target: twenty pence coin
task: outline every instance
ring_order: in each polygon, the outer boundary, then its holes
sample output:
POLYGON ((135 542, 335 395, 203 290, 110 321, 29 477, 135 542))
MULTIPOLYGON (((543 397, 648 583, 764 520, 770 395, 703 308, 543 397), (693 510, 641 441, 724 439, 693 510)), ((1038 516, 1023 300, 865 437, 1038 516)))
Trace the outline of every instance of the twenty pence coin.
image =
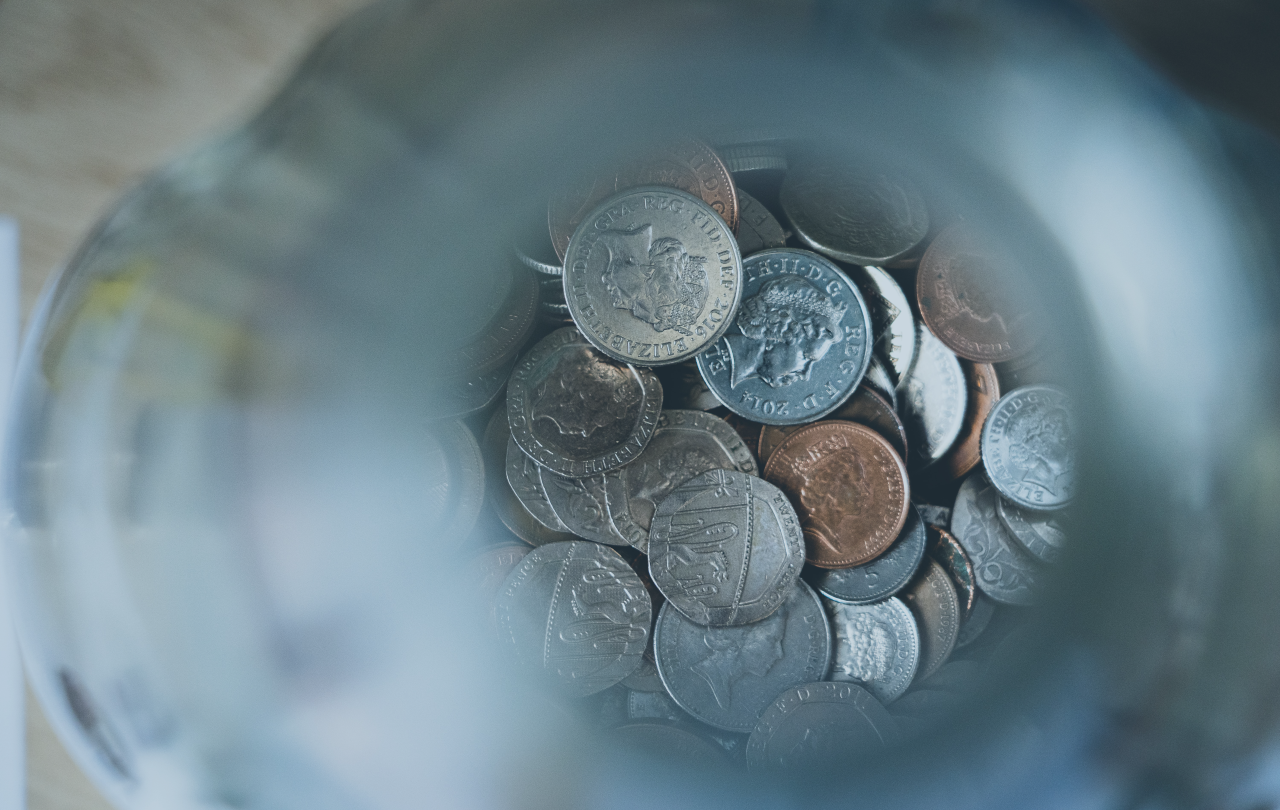
POLYGON ((504 525, 523 541, 534 546, 577 539, 565 529, 551 529, 534 517, 515 490, 517 484, 524 488, 526 497, 532 498, 536 505, 545 506, 546 515, 555 517, 541 490, 537 464, 520 450, 511 437, 505 408, 497 408, 491 418, 484 433, 482 453, 485 459, 486 497, 490 507, 504 525), (513 460, 515 464, 514 474, 508 464, 513 460))

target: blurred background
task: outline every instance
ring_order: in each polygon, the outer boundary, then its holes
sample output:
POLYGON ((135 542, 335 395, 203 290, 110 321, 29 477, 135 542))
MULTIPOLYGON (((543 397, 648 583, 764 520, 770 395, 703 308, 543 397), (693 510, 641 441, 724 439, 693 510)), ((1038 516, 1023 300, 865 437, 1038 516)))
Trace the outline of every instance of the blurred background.
MULTIPOLYGON (((22 299, 25 318, 46 279, 67 260, 93 224, 129 186, 197 141, 237 124, 265 102, 317 36, 364 0, 0 0, 0 213, 16 217, 22 229, 22 299)), ((1280 136, 1280 49, 1280 6, 1260 0, 1092 0, 1088 4, 1158 69, 1209 106, 1280 136)), ((34 703, 28 700, 29 806, 35 810, 87 810, 108 806, 67 757, 34 703)), ((981 5, 970 0, 936 0, 943 5, 981 5)))

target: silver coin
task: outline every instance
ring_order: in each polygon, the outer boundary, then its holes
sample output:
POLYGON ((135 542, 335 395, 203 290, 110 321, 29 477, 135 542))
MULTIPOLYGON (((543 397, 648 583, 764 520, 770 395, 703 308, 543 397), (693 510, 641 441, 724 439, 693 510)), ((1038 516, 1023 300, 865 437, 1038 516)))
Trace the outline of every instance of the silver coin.
POLYGON ((747 762, 753 769, 780 768, 784 769, 841 767, 851 764, 857 756, 899 742, 900 733, 897 722, 867 689, 851 683, 820 682, 801 685, 783 691, 761 716, 748 741, 746 754, 747 762))
POLYGON ((975 597, 974 605, 969 615, 961 625, 956 644, 956 650, 965 647, 979 637, 989 624, 996 611, 996 605, 990 598, 979 592, 975 597))
POLYGON ((836 602, 858 605, 880 601, 898 592, 911 581, 924 557, 927 538, 925 526, 916 508, 912 507, 898 536, 887 550, 870 562, 849 568, 839 569, 807 569, 806 578, 824 596, 836 602))
POLYGON ((929 219, 923 196, 909 179, 893 172, 856 169, 820 159, 804 158, 792 163, 779 192, 780 205, 798 237, 811 248, 839 260, 862 265, 886 262, 907 253, 925 237, 928 231, 929 219))
POLYGON ((626 363, 655 367, 691 358, 719 339, 732 321, 742 294, 742 260, 731 229, 714 209, 700 199, 678 189, 650 186, 627 190, 609 197, 584 218, 573 234, 565 258, 564 291, 571 312, 583 335, 604 354, 626 363))
POLYGON ((618 476, 617 471, 581 478, 571 478, 557 474, 544 467, 540 467, 539 471, 542 488, 555 515, 573 533, 585 539, 608 545, 627 546, 628 541, 612 520, 607 507, 606 490, 608 478, 618 476))
POLYGON ((553 531, 560 532, 570 532, 569 528, 556 514, 551 505, 541 480, 541 467, 520 448, 514 438, 510 438, 507 446, 505 470, 508 482, 520 503, 540 524, 553 531))
POLYGON ((1016 605, 1032 604, 1041 573, 1038 565, 1032 556, 1024 551, 999 519, 997 512, 999 494, 982 473, 973 473, 961 484, 952 513, 951 532, 961 544, 971 559, 978 589, 998 602, 1016 605))
POLYGON ((458 377, 443 377, 433 381, 427 410, 431 419, 456 419, 486 409, 498 400, 518 359, 513 357, 496 369, 458 377))
POLYGON ((799 519, 785 494, 775 486, 755 476, 736 470, 714 469, 685 481, 662 500, 653 516, 649 544, 649 576, 671 606, 695 623, 720 627, 759 622, 779 608, 792 592, 804 562, 804 541, 799 519))
POLYGON ((944 663, 955 647, 961 616, 961 607, 955 587, 943 568, 935 560, 927 559, 917 580, 901 593, 901 598, 911 610, 917 622, 920 634, 921 648, 920 662, 917 672, 917 679, 925 679, 944 663))
POLYGON ((558 277, 563 275, 563 267, 552 263, 541 261, 531 256, 518 248, 515 251, 517 258, 523 265, 537 272, 545 275, 558 277))
POLYGON ((634 722, 612 729, 614 739, 652 759, 670 760, 686 768, 703 768, 723 765, 726 759, 717 746, 694 733, 671 722, 653 719, 642 722, 634 722))
POLYGON ((519 661, 570 694, 589 695, 618 683, 638 666, 648 638, 652 604, 643 583, 622 557, 607 547, 583 541, 546 544, 531 551, 510 574, 499 591, 496 614, 501 637, 519 661))
POLYGON ((950 531, 951 517, 951 508, 932 504, 914 504, 924 522, 927 524, 950 531))
MULTIPOLYGON (((780 142, 760 142, 739 144, 721 147, 716 150, 730 173, 738 173, 763 170, 780 170, 785 171, 788 167, 787 152, 780 142)), ((738 189, 739 203, 741 207, 742 190, 738 189)))
POLYGON ((957 357, 923 325, 918 324, 920 339, 919 352, 915 365, 902 388, 900 412, 908 434, 908 444, 911 449, 910 466, 917 469, 925 467, 942 458, 955 442, 963 429, 968 393, 965 377, 957 357))
POLYGON ((484 465, 479 445, 471 431, 460 421, 434 423, 420 437, 419 450, 425 477, 420 486, 422 497, 426 499, 427 513, 435 517, 427 537, 443 538, 445 543, 460 543, 470 534, 476 523, 484 500, 484 465))
POLYGON ((769 210, 755 198, 739 188, 736 192, 739 204, 739 222, 736 236, 741 254, 744 258, 749 255, 767 249, 784 247, 788 234, 769 210))
POLYGON ((887 399, 897 412, 899 403, 896 389, 882 361, 873 354, 862 384, 870 386, 875 392, 887 399))
POLYGON ((981 457, 988 477, 1002 495, 1017 505, 1031 510, 1054 510, 1066 505, 1075 495, 1075 457, 1073 444, 1076 428, 1072 405, 1067 394, 1055 386, 1035 385, 1016 389, 1002 396, 988 416, 981 435, 981 457))
POLYGON ((921 646, 918 628, 910 610, 896 597, 866 605, 850 605, 824 600, 834 637, 833 658, 830 680, 858 682, 883 704, 889 703, 905 692, 910 685, 919 665, 921 646))
POLYGON ((738 433, 724 420, 702 411, 669 409, 660 414, 657 427, 648 445, 639 458, 610 475, 606 489, 607 504, 613 524, 632 546, 647 554, 651 522, 658 505, 679 486, 692 478, 712 469, 733 469, 753 476, 759 474, 755 459, 738 433))
POLYGON ((688 722, 691 718, 664 692, 633 691, 629 692, 627 700, 627 717, 632 720, 652 718, 681 722, 688 722))
POLYGON ((997 514, 1012 536, 1027 550, 1042 562, 1052 563, 1057 560, 1066 542, 1066 531, 1059 513, 1036 512, 1024 509, 1011 503, 1003 498, 999 498, 997 505, 997 514))
POLYGON ((799 581, 781 607, 766 619, 752 624, 730 627, 707 627, 690 621, 668 603, 661 608, 655 628, 655 649, 658 671, 671 697, 686 711, 706 724, 729 731, 750 732, 760 715, 784 689, 821 679, 828 671, 831 655, 831 638, 827 617, 814 591, 799 581))
POLYGON ((872 355, 869 314, 860 292, 833 263, 809 251, 781 247, 756 253, 744 261, 745 286, 742 306, 725 336, 697 358, 699 369, 712 392, 734 413, 757 422, 776 425, 799 424, 815 420, 837 409, 853 392, 866 371, 872 355))
POLYGON ((542 339, 518 362, 508 384, 507 409, 512 435, 522 450, 540 464, 569 477, 585 477, 618 468, 639 456, 653 433, 661 407, 662 389, 659 380, 650 370, 619 363, 602 356, 588 344, 576 328, 568 327, 556 330, 542 339))
POLYGON ((908 298, 900 286, 888 272, 876 266, 854 267, 847 268, 848 273, 863 295, 870 313, 874 337, 874 353, 882 362, 895 389, 907 378, 914 364, 917 351, 918 333, 908 298))

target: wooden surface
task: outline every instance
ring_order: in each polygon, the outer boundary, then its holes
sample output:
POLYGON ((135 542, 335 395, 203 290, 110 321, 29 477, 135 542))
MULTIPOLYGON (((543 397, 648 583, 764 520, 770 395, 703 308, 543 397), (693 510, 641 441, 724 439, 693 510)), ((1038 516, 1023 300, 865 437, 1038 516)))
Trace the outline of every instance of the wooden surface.
MULTIPOLYGON (((130 185, 201 138, 236 124, 265 101, 316 37, 364 0, 0 0, 0 213, 17 217, 22 230, 22 300, 25 318, 46 279, 65 262, 94 223, 130 185)), ((109 806, 70 760, 29 695, 28 700, 28 796, 30 810, 101 810, 109 806)))

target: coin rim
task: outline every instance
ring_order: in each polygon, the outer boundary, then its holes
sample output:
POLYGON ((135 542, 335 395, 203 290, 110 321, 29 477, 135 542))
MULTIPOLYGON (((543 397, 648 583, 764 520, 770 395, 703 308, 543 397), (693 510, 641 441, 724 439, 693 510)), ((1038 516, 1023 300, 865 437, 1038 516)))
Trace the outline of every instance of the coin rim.
MULTIPOLYGON (((1033 384, 1015 388, 1003 395, 991 409, 983 425, 980 443, 980 450, 983 472, 986 478, 1001 496, 1030 511, 1044 513, 1058 511, 1074 502, 1074 496, 1050 505, 1030 503, 1010 491, 1006 490, 1007 483, 1002 483, 997 477, 992 475, 987 463, 992 455, 990 432, 991 425, 996 415, 1005 404, 1016 396, 1032 391, 1046 391, 1061 396, 1065 401, 1065 409, 1075 417, 1071 396, 1063 389, 1057 386, 1048 384, 1033 384)), ((1075 472, 1073 460, 1073 477, 1075 472)))

